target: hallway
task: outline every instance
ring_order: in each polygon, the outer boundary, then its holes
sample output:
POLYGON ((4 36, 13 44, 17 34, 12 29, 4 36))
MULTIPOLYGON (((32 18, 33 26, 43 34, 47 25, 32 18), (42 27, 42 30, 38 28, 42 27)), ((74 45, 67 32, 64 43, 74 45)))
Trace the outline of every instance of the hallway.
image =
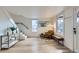
POLYGON ((64 53, 68 52, 66 53, 70 52, 66 47, 56 44, 58 43, 52 40, 43 39, 37 38, 28 38, 25 40, 21 41, 17 43, 11 48, 7 50, 3 50, 1 51, 0 49, 0 53, 63 53, 66 52, 64 53))

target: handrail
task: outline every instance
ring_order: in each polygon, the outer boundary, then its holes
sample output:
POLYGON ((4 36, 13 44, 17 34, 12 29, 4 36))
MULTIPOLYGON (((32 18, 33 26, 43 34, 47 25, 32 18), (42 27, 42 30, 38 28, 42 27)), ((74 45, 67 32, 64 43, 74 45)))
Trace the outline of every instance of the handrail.
POLYGON ((22 25, 27 29, 29 29, 25 24, 21 22, 22 23, 16 22, 16 24, 21 24, 22 25))

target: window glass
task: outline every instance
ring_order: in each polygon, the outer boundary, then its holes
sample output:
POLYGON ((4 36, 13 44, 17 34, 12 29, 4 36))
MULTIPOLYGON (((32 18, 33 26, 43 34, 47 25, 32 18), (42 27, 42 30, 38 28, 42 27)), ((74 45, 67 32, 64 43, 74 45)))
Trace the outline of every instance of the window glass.
POLYGON ((38 20, 32 20, 32 32, 37 32, 38 24, 38 20))
POLYGON ((79 17, 77 17, 77 23, 79 23, 79 17))
POLYGON ((57 23, 57 32, 62 35, 65 33, 63 33, 64 31, 64 23, 63 18, 58 18, 57 23))

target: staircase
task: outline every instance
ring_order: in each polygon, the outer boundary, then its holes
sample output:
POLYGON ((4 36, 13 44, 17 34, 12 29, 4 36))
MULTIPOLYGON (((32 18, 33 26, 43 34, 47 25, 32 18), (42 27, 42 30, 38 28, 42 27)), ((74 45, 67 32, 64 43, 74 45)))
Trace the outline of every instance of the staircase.
POLYGON ((26 30, 28 30, 30 28, 28 27, 23 23, 21 22, 16 22, 16 24, 18 27, 21 33, 25 34, 27 36, 26 30))

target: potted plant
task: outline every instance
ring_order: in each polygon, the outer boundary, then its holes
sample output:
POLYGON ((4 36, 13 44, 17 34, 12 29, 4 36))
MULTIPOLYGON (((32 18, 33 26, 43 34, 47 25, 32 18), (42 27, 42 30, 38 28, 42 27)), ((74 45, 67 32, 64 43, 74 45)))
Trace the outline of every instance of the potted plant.
POLYGON ((10 28, 12 32, 13 35, 13 31, 17 29, 14 27, 10 27, 10 28))

